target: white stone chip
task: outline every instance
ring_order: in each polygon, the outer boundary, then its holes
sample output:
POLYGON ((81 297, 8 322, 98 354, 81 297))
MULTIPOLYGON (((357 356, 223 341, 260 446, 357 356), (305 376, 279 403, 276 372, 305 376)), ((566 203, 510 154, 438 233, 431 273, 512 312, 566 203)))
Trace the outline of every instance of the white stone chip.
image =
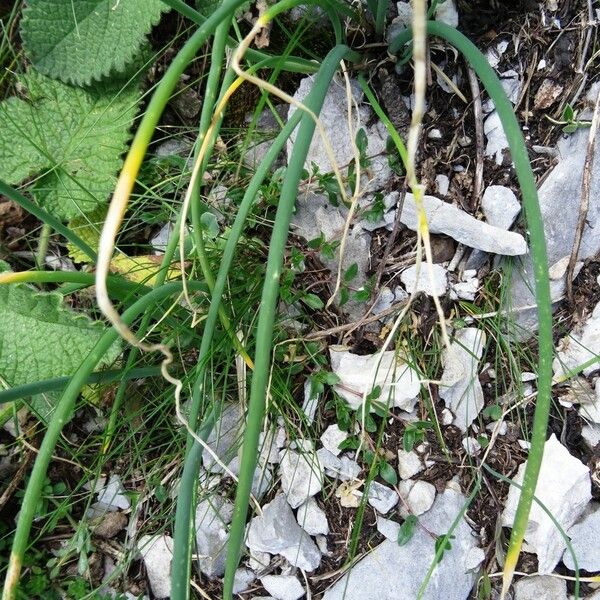
POLYGON ((266 575, 260 579, 263 586, 272 597, 276 600, 298 600, 305 595, 305 590, 297 577, 289 575, 266 575))
POLYGON ((329 532, 329 526, 325 512, 319 506, 314 498, 309 498, 306 502, 299 507, 297 511, 296 518, 299 525, 311 536, 322 535, 327 535, 329 532))
POLYGON ((481 207, 487 222, 491 225, 507 230, 512 226, 521 209, 521 206, 515 194, 510 188, 499 185, 490 185, 484 191, 481 202, 481 207))
POLYGON ((337 457, 342 451, 339 447, 340 444, 347 439, 348 433, 340 429, 337 424, 333 424, 329 426, 321 436, 320 439, 324 447, 337 457))
POLYGON ((368 496, 368 503, 380 513, 382 514, 386 514, 399 502, 399 497, 395 490, 374 481, 369 485, 368 496))
POLYGON ((436 264, 430 266, 425 263, 421 265, 417 279, 417 266, 415 265, 404 270, 401 274, 400 278, 406 289, 409 294, 416 292, 423 292, 429 296, 442 296, 446 291, 448 286, 447 275, 447 271, 443 266, 436 264))

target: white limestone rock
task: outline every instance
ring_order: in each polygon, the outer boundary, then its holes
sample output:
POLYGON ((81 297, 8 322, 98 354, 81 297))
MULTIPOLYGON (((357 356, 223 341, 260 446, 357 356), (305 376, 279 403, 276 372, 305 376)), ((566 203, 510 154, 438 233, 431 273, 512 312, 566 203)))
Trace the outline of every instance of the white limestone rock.
POLYGON ((261 582, 263 586, 272 597, 276 600, 298 600, 305 595, 305 590, 297 577, 290 575, 267 575, 261 578, 261 582))
MULTIPOLYGON (((593 573, 600 571, 600 548, 597 543, 600 538, 600 505, 597 503, 592 503, 581 519, 567 531, 574 552, 577 559, 578 568, 593 573)), ((568 569, 575 571, 575 566, 574 561, 570 551, 568 549, 564 551, 563 562, 568 569)))
MULTIPOLYGON (((237 454, 241 439, 241 434, 243 426, 243 417, 240 412, 240 407, 238 403, 232 403, 224 406, 219 417, 207 439, 207 444, 224 464, 236 475, 239 473, 239 460, 237 454)), ((222 473, 223 469, 209 452, 204 449, 202 457, 204 467, 211 473, 222 473)))
POLYGON ((419 456, 413 451, 408 452, 402 449, 398 449, 398 470, 400 478, 404 480, 409 479, 420 472, 425 469, 425 465, 419 456))
MULTIPOLYGON (((576 368, 600 354, 600 301, 595 307, 591 315, 588 319, 582 326, 577 328, 566 338, 562 342, 562 347, 553 363, 555 377, 560 376, 576 368)), ((595 370, 599 368, 600 363, 594 363, 583 370, 584 375, 589 375, 595 370)))
POLYGON ((317 455, 311 449, 300 452, 289 450, 282 450, 280 454, 280 467, 281 485, 288 502, 293 509, 298 507, 321 490, 323 481, 323 468, 317 455))
POLYGON ((317 455, 324 469, 326 475, 334 479, 338 479, 342 481, 347 481, 356 479, 360 473, 361 469, 357 462, 351 459, 346 455, 338 457, 325 448, 322 448, 317 451, 317 455))
POLYGON ((487 138, 487 144, 485 150, 485 156, 493 157, 497 165, 501 165, 504 160, 504 153, 508 150, 509 144, 498 113, 494 110, 484 121, 484 132, 487 138))
POLYGON ((317 503, 315 499, 311 497, 303 504, 297 510, 296 518, 299 525, 311 536, 326 535, 329 533, 329 527, 326 514, 317 503))
POLYGON ((314 570, 320 565, 321 553, 308 534, 299 526, 293 513, 284 495, 280 494, 263 507, 262 514, 253 518, 248 528, 246 543, 252 553, 258 552, 281 555, 289 561, 292 565, 309 572, 314 570))
POLYGON ((102 513, 107 511, 111 512, 119 510, 128 510, 131 506, 130 500, 125 494, 125 490, 121 482, 120 477, 116 474, 111 474, 107 484, 98 490, 97 501, 91 506, 96 513, 102 513))
POLYGON ((454 424, 464 432, 482 410, 484 404, 483 393, 478 375, 479 371, 479 362, 482 356, 486 338, 485 332, 474 328, 465 328, 457 331, 449 349, 444 350, 442 361, 444 368, 439 388, 439 394, 447 406, 455 415, 454 424))
POLYGON ((435 12, 435 20, 446 24, 454 28, 458 27, 459 19, 459 15, 454 0, 444 0, 437 5, 435 12))
POLYGON ((401 481, 398 486, 402 499, 399 505, 399 513, 405 519, 410 513, 418 516, 428 511, 434 503, 436 495, 436 490, 434 485, 428 482, 417 480, 410 480, 401 481))
POLYGON ((401 280, 409 294, 416 292, 423 292, 429 296, 441 296, 446 292, 448 285, 446 269, 442 265, 436 264, 430 265, 422 264, 417 279, 417 269, 416 265, 410 267, 404 270, 401 274, 401 280))
MULTIPOLYGON (((591 485, 589 469, 573 456, 568 451, 553 434, 546 443, 539 477, 535 494, 564 530, 568 530, 580 516, 591 498, 591 485)), ((543 574, 551 573, 561 557, 566 546, 561 535, 552 521, 540 505, 534 502, 532 506, 528 524, 525 535, 525 540, 538 557, 538 573, 543 574)), ((508 496, 502 516, 503 526, 512 527, 521 491, 512 485, 509 490, 508 496)), ((515 481, 522 485, 526 462, 519 466, 515 481)))
POLYGON ((387 514, 398 503, 399 499, 398 495, 395 490, 379 483, 373 480, 369 486, 368 495, 368 503, 381 514, 387 514))
POLYGON ((321 442, 326 449, 336 456, 338 456, 342 451, 339 447, 340 444, 347 439, 348 433, 341 430, 337 424, 329 425, 320 438, 321 442))
POLYGON ((490 185, 484 191, 481 202, 481 207, 487 222, 491 225, 507 230, 512 226, 521 209, 521 206, 515 194, 510 188, 499 185, 490 185))
POLYGON ((149 584, 155 598, 162 599, 170 597, 170 588, 171 584, 170 577, 171 566, 173 551, 173 539, 167 535, 144 535, 139 540, 137 546, 144 564, 149 584))
POLYGON ((525 577, 517 581, 514 585, 514 589, 515 593, 514 600, 567 600, 567 586, 565 580, 547 575, 543 576, 539 576, 525 577))
POLYGON ((233 512, 233 505, 218 494, 202 499, 198 504, 195 518, 196 538, 198 557, 197 563, 201 572, 211 580, 224 574, 226 546, 228 536, 228 528, 233 512))
MULTIPOLYGON (((433 196, 425 195, 423 199, 423 206, 431 233, 447 235, 457 241, 469 247, 491 253, 511 256, 522 255, 527 252, 527 245, 524 238, 520 234, 507 231, 478 220, 462 210, 433 196)), ((407 193, 405 199, 401 216, 401 222, 413 231, 417 231, 418 221, 418 216, 413 194, 407 193)), ((394 217, 393 210, 385 214, 389 229, 393 226, 394 217)))
POLYGON ((364 394, 369 392, 376 386, 381 386, 381 394, 378 401, 389 405, 410 412, 413 408, 420 390, 419 374, 407 364, 398 359, 394 351, 387 351, 382 354, 377 354, 362 356, 351 353, 345 347, 333 345, 329 348, 332 370, 340 379, 340 384, 335 386, 335 390, 341 397, 345 399, 353 410, 357 410, 362 404, 364 394))
MULTIPOLYGON (((447 534, 450 525, 464 507, 467 498, 453 490, 448 489, 438 496, 432 508, 418 518, 422 527, 417 527, 413 536, 407 544, 399 546, 396 540, 387 539, 354 566, 324 594, 323 600, 396 600, 400 589, 402 598, 416 598, 435 554, 435 541, 429 532, 435 535, 447 534)), ((453 532, 452 548, 445 553, 427 587, 424 597, 428 600, 466 600, 478 576, 468 569, 472 561, 468 558, 472 549, 477 547, 477 540, 465 520, 461 519, 453 532)))

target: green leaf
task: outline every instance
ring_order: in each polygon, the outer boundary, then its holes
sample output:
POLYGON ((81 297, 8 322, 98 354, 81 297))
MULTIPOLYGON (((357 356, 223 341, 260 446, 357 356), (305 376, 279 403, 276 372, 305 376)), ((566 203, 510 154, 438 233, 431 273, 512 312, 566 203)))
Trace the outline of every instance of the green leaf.
MULTIPOLYGON (((91 319, 64 306, 60 295, 52 293, 41 293, 23 283, 0 285, 0 373, 0 377, 10 385, 14 386, 33 381, 71 375, 75 372, 84 358, 93 348, 105 330, 104 325, 91 319)), ((105 355, 100 364, 104 365, 113 362, 119 354, 119 347, 116 343, 105 355)), ((7 271, 6 264, 0 262, 0 271, 7 271)))
POLYGON ((214 239, 219 235, 220 229, 216 217, 213 213, 207 211, 202 214, 200 219, 203 230, 205 232, 209 239, 214 239))
POLYGON ((311 309, 319 310, 323 308, 324 304, 320 297, 312 293, 308 293, 301 298, 311 309))
POLYGON ((130 136, 129 130, 136 113, 136 107, 139 97, 137 86, 131 85, 124 89, 113 86, 99 84, 87 90, 74 88, 32 72, 19 78, 20 86, 27 96, 27 100, 14 97, 0 103, 0 178, 11 185, 18 185, 25 179, 38 176, 31 188, 38 202, 57 217, 67 219, 89 213, 105 202, 115 186, 117 173, 122 163, 122 156, 130 136))
POLYGON ((398 477, 396 472, 394 469, 389 463, 382 461, 379 467, 379 474, 385 481, 391 485, 397 485, 398 481, 398 477))
POLYGON ((562 120, 565 121, 569 122, 573 120, 574 116, 574 110, 572 106, 568 103, 564 107, 562 115, 562 120))
POLYGON ((26 53, 38 71, 53 78, 78 85, 87 85, 115 71, 120 72, 135 58, 152 26, 157 24, 163 11, 169 10, 162 0, 30 0, 27 7, 23 12, 21 34, 26 53))
POLYGON ((355 278, 357 276, 358 272, 358 266, 356 262, 352 263, 344 273, 344 280, 345 282, 349 282, 355 278))
POLYGON ((411 540, 414 535, 416 527, 418 523, 418 518, 414 515, 409 515, 405 520, 401 526, 399 530, 397 542, 399 546, 405 545, 411 540))

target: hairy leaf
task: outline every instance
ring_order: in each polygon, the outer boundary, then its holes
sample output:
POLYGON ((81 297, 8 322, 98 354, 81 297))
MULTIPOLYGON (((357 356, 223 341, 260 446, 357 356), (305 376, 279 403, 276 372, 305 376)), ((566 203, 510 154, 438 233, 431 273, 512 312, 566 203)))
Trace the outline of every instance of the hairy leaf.
MULTIPOLYGON (((104 325, 91 319, 64 306, 61 297, 54 293, 41 293, 24 284, 0 285, 0 362, 0 377, 10 385, 19 385, 38 380, 70 375, 75 372, 84 358, 95 345, 105 329, 104 325)), ((119 347, 115 344, 103 358, 102 365, 112 362, 119 355, 119 347)), ((6 270, 6 264, 0 262, 0 271, 6 270)))
POLYGON ((37 69, 46 75, 69 83, 89 85, 93 80, 99 80, 113 71, 122 72, 138 52, 152 26, 158 23, 162 12, 169 9, 161 0, 36 0, 30 1, 24 12, 21 33, 26 52, 37 69))
POLYGON ((130 136, 129 130, 135 114, 139 93, 136 86, 131 85, 124 89, 99 84, 87 90, 75 88, 32 72, 21 77, 19 83, 24 92, 24 98, 12 97, 0 104, 0 178, 13 186, 33 176, 39 176, 33 184, 32 190, 39 203, 58 217, 66 219, 89 212, 106 201, 116 182, 116 174, 121 165, 121 157, 130 136))

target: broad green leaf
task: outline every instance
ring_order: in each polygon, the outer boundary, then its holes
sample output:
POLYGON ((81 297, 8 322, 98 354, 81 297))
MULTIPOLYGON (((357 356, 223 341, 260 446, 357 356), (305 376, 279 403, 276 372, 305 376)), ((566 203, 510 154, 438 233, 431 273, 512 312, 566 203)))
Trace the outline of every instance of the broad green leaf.
POLYGON ((418 518, 414 515, 409 515, 405 520, 401 526, 399 530, 397 542, 399 546, 405 545, 411 540, 414 535, 416 527, 418 523, 418 518))
POLYGON ((388 483, 392 485, 397 485, 398 481, 398 477, 396 472, 390 464, 386 462, 381 462, 379 469, 379 473, 382 478, 388 483))
POLYGON ((0 104, 0 179, 14 186, 34 176, 38 176, 31 188, 38 202, 59 218, 67 219, 90 212, 105 202, 115 186, 116 178, 130 134, 129 130, 136 113, 139 94, 136 85, 122 88, 100 84, 86 90, 74 88, 32 72, 18 79, 24 94, 24 98, 12 97, 0 104))
POLYGON ((108 75, 113 71, 122 72, 137 54, 152 26, 157 24, 163 11, 169 10, 161 0, 30 0, 24 11, 21 32, 25 50, 38 71, 53 78, 78 85, 87 85, 108 75))
MULTIPOLYGON (((70 309, 62 304, 62 298, 56 293, 42 293, 24 284, 2 284, 0 290, 0 377, 10 385, 19 385, 34 381, 73 374, 82 361, 95 345, 105 330, 104 325, 70 309)), ((113 362, 119 354, 119 346, 115 343, 103 358, 101 364, 107 364, 113 362)), ((0 271, 7 271, 6 264, 0 262, 0 271)))

